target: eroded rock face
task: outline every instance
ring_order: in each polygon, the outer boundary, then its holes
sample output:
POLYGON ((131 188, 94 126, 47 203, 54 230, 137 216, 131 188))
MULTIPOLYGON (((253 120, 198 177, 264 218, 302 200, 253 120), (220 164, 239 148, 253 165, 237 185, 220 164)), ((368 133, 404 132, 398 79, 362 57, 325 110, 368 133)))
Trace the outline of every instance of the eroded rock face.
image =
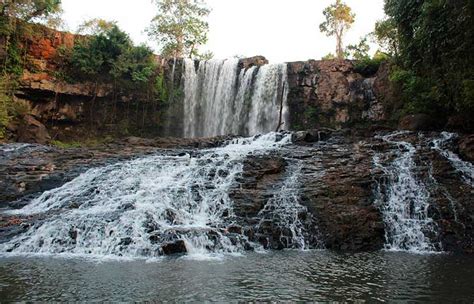
POLYGON ((288 97, 291 125, 292 129, 303 129, 325 127, 339 128, 366 121, 375 122, 386 120, 384 105, 379 100, 374 91, 374 87, 376 79, 375 75, 372 77, 366 78, 355 72, 352 61, 331 60, 319 61, 311 60, 306 62, 298 62, 288 63, 288 79, 290 91, 288 97))

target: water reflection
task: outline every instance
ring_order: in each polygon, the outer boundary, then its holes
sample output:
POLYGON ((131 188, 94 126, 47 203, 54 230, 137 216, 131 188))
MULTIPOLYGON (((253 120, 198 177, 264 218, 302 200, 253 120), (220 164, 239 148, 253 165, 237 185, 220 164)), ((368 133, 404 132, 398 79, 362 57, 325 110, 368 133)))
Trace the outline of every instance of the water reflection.
POLYGON ((130 301, 135 300, 194 301, 307 300, 325 300, 340 301, 344 300, 391 301, 424 301, 447 302, 459 301, 472 303, 474 299, 474 258, 467 256, 437 255, 414 255, 399 253, 380 253, 338 254, 327 251, 307 252, 286 251, 263 254, 255 253, 240 257, 229 257, 221 261, 196 261, 179 258, 167 259, 158 262, 148 263, 142 261, 128 262, 96 262, 77 260, 38 258, 0 258, 0 298, 4 301, 78 301, 130 301))

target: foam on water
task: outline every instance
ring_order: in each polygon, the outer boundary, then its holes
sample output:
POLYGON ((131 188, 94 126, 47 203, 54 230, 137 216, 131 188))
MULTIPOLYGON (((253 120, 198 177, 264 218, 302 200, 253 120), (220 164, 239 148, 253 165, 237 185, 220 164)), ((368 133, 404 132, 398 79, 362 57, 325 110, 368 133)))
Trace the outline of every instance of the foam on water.
POLYGON ((472 187, 474 187, 474 166, 472 163, 462 160, 458 155, 447 148, 448 144, 452 142, 458 136, 454 133, 442 132, 440 137, 432 141, 433 145, 433 149, 438 151, 443 157, 445 157, 460 174, 465 182, 472 187))
POLYGON ((437 225, 428 214, 430 193, 422 180, 418 178, 414 172, 415 165, 414 158, 416 153, 416 149, 411 143, 396 139, 397 136, 405 134, 402 132, 396 132, 379 138, 397 148, 394 151, 394 160, 382 161, 380 153, 375 155, 373 160, 375 168, 384 171, 384 176, 383 180, 379 182, 377 187, 375 203, 381 210, 385 226, 386 241, 385 248, 392 251, 408 251, 417 253, 428 252, 435 252, 441 250, 441 244, 432 240, 432 236, 437 236, 437 225))
POLYGON ((163 254, 161 246, 183 240, 189 254, 198 258, 203 256, 242 252, 248 241, 245 236, 239 236, 238 241, 233 243, 226 233, 226 228, 234 221, 232 200, 228 197, 231 187, 236 186, 236 179, 242 172, 244 158, 250 154, 263 154, 288 144, 291 136, 287 134, 271 133, 265 135, 248 138, 240 138, 230 141, 223 147, 201 151, 197 156, 185 155, 179 156, 159 155, 151 156, 90 170, 61 187, 44 193, 22 209, 9 212, 12 214, 41 217, 27 231, 8 242, 0 245, 0 252, 18 254, 67 254, 79 256, 112 256, 130 258, 140 257, 144 258, 157 257, 163 254))

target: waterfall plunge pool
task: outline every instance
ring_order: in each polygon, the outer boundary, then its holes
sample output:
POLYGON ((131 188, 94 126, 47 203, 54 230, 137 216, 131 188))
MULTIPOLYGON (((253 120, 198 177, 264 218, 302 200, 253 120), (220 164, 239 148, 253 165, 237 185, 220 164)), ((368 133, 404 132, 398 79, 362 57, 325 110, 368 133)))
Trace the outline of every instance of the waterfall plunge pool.
POLYGON ((340 254, 329 251, 299 251, 289 250, 280 252, 258 253, 248 253, 240 257, 226 256, 223 260, 197 261, 180 257, 162 258, 153 262, 137 261, 107 261, 97 262, 81 259, 39 258, 0 258, 0 299, 5 302, 18 301, 110 301, 114 302, 151 301, 195 302, 208 301, 228 302, 261 300, 266 301, 280 300, 299 301, 356 301, 382 302, 386 301, 459 302, 473 303, 474 299, 474 257, 443 254, 430 255, 384 252, 372 253, 340 254))

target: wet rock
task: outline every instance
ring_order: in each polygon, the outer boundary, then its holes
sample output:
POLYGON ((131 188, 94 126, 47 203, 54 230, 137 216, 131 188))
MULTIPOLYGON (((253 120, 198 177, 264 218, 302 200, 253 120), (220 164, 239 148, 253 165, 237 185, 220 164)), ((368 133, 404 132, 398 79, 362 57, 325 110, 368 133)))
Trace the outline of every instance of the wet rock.
POLYGON ((323 129, 316 129, 314 130, 298 131, 293 133, 292 136, 292 142, 295 143, 311 143, 315 142, 324 141, 326 140, 330 137, 331 131, 323 129))
POLYGON ((259 66, 264 65, 269 63, 267 59, 263 56, 255 56, 253 57, 240 59, 239 62, 239 68, 246 69, 247 69, 254 66, 259 66))
POLYGON ((426 114, 415 114, 411 115, 408 115, 401 118, 399 122, 399 129, 403 130, 418 131, 427 131, 434 130, 436 127, 435 122, 432 118, 432 117, 426 114))
POLYGON ((462 136, 459 140, 459 147, 458 145, 459 152, 464 159, 471 162, 474 162, 474 135, 465 135, 467 136, 462 136))
POLYGON ((187 252, 186 246, 184 241, 182 240, 177 240, 177 241, 170 243, 168 243, 161 246, 162 250, 165 255, 182 254, 187 252))

